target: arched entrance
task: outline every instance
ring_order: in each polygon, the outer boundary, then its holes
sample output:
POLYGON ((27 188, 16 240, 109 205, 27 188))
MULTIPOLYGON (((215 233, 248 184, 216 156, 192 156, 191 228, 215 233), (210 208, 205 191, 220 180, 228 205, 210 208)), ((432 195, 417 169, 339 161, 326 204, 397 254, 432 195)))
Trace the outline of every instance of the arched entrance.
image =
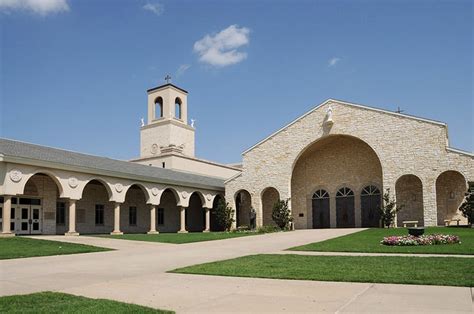
POLYGON ((364 227, 380 227, 380 216, 381 198, 381 194, 379 189, 376 186, 370 185, 364 188, 361 193, 361 216, 362 221, 361 226, 364 227))
POLYGON ((252 205, 251 200, 251 196, 249 192, 245 190, 241 190, 236 193, 235 199, 236 209, 236 226, 238 227, 242 227, 246 226, 249 227, 250 223, 250 212, 252 205))
POLYGON ((330 228, 330 204, 329 193, 325 190, 320 189, 315 192, 312 197, 312 219, 313 225, 312 225, 314 229, 319 228, 330 228))
POLYGON ((203 207, 203 203, 200 196, 196 191, 191 195, 188 208, 186 210, 186 230, 190 232, 202 232, 205 228, 205 211, 203 207))
POLYGON ((267 187, 262 193, 262 222, 264 226, 276 226, 275 222, 274 222, 272 217, 273 207, 276 202, 280 200, 279 191, 272 187, 267 187))
POLYGON ((397 181, 395 186, 396 192, 396 197, 397 205, 401 205, 403 208, 397 214, 397 226, 403 226, 403 221, 418 221, 418 226, 424 226, 423 199, 423 190, 422 181, 416 175, 408 174, 400 177, 397 181))
POLYGON ((114 227, 114 204, 109 201, 111 193, 104 182, 94 179, 87 183, 82 192, 82 198, 76 202, 76 231, 81 234, 102 233, 109 233, 113 231, 114 227))
POLYGON ((176 191, 169 188, 162 193, 160 200, 160 204, 157 209, 156 216, 156 227, 159 232, 178 232, 180 229, 180 213, 179 209, 177 205, 179 199, 176 191))
POLYGON ((124 203, 121 206, 121 230, 125 233, 145 233, 150 230, 149 205, 146 204, 147 198, 143 187, 142 187, 137 184, 133 185, 127 190, 124 203))
POLYGON ((463 175, 456 171, 445 171, 439 175, 436 181, 437 218, 438 225, 445 225, 445 220, 460 219, 462 223, 467 223, 467 219, 463 217, 461 213, 458 209, 464 200, 465 194, 467 190, 467 183, 463 175))
POLYGON ((337 191, 336 196, 336 226, 339 228, 348 228, 355 227, 355 211, 354 192, 350 188, 344 187, 337 191))
MULTIPOLYGON (((295 228, 313 228, 313 193, 322 186, 330 196, 329 200, 330 214, 330 226, 337 226, 336 207, 336 194, 339 189, 344 186, 353 188, 354 197, 354 216, 355 226, 359 226, 361 222, 360 199, 360 192, 369 182, 381 188, 383 184, 382 177, 382 166, 376 153, 367 143, 360 139, 349 135, 328 135, 314 142, 306 147, 295 161, 291 181, 291 206, 294 219, 295 228)), ((340 204, 347 201, 339 200, 340 204)))
MULTIPOLYGON (((11 222, 10 224, 11 232, 17 234, 53 234, 57 232, 56 227, 57 222, 56 211, 57 204, 60 193, 59 188, 55 180, 47 174, 41 173, 37 173, 29 178, 24 187, 23 194, 17 197, 12 197, 11 204, 11 222)), ((66 224, 65 217, 63 224, 66 224)))

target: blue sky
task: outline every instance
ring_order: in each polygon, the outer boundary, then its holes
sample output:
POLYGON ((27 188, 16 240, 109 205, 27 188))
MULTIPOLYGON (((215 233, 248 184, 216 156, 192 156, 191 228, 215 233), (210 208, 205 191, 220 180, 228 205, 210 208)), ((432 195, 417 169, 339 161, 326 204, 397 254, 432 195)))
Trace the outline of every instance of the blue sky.
POLYGON ((189 91, 188 104, 189 117, 196 120, 196 153, 198 157, 223 162, 240 162, 241 152, 330 97, 395 111, 399 105, 407 113, 448 123, 451 146, 470 151, 474 151, 473 126, 473 5, 470 1, 235 1, 43 0, 36 5, 27 0, 0 0, 1 46, 1 103, 0 136, 114 158, 127 159, 139 156, 139 119, 146 116, 146 90, 163 83, 164 75, 170 74, 175 84, 189 91))

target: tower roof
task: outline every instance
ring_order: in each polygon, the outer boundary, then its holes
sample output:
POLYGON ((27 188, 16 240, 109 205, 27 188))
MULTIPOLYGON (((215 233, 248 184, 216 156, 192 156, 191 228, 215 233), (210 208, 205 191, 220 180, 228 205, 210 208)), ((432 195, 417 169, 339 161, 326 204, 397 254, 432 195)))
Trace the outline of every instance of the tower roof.
POLYGON ((168 87, 172 87, 181 91, 187 94, 189 92, 171 83, 167 83, 162 85, 161 85, 147 90, 147 94, 148 93, 161 89, 163 89, 168 87))

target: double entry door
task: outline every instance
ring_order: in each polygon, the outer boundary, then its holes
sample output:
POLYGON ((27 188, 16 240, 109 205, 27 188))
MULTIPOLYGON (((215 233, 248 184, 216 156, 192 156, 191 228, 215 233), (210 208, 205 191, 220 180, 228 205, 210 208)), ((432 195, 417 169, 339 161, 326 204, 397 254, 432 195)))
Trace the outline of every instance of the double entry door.
POLYGON ((42 234, 42 208, 40 199, 20 198, 17 200, 11 202, 17 204, 12 204, 11 219, 11 230, 17 234, 42 234))

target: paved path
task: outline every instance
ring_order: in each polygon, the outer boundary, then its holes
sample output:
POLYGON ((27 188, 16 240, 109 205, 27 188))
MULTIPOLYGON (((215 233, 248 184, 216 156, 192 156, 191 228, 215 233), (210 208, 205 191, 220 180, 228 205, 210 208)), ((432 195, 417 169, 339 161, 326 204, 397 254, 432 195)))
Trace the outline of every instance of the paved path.
POLYGON ((116 251, 71 255, 30 258, 0 261, 0 295, 21 294, 47 290, 58 291, 97 298, 106 298, 160 308, 175 310, 179 313, 214 312, 218 313, 233 312, 284 312, 288 313, 303 312, 430 312, 460 312, 473 313, 472 294, 471 288, 427 286, 328 282, 263 279, 174 274, 170 274, 165 271, 190 265, 258 253, 276 253, 290 247, 323 240, 354 232, 361 229, 325 229, 321 230, 306 230, 179 245, 89 237, 44 236, 40 238, 96 245, 117 249, 116 251))

